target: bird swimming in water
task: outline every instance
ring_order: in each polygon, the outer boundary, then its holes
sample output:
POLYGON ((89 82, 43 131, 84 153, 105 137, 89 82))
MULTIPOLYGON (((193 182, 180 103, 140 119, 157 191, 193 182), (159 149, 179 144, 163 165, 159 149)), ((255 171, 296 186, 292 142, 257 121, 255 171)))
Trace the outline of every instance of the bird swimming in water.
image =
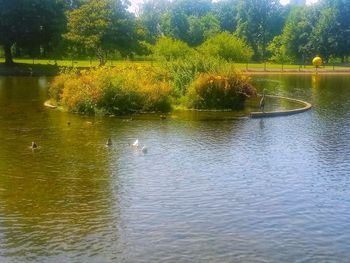
POLYGON ((265 88, 263 91, 262 97, 260 101, 260 108, 262 112, 264 112, 265 102, 265 88))
POLYGON ((148 148, 145 146, 143 146, 141 150, 142 152, 142 153, 146 154, 148 152, 148 148))
POLYGON ((31 149, 37 149, 38 147, 37 143, 33 141, 32 140, 31 149))
POLYGON ((134 148, 135 151, 140 151, 144 154, 145 154, 149 151, 148 150, 147 146, 143 145, 143 146, 140 144, 139 139, 136 139, 132 144, 128 143, 129 146, 133 148, 134 148))
POLYGON ((105 145, 107 146, 105 147, 109 147, 112 146, 112 142, 111 138, 108 138, 108 139, 105 145))
POLYGON ((139 141, 137 138, 134 143, 130 146, 135 147, 137 147, 135 148, 139 147, 139 141))

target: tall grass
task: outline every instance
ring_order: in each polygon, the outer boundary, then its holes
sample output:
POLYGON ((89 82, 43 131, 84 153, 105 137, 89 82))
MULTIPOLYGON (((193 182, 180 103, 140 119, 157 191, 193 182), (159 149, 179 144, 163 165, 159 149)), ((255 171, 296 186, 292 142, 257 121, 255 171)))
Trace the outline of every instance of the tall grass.
POLYGON ((197 53, 186 59, 180 59, 169 61, 163 61, 160 63, 161 67, 167 69, 171 83, 174 89, 174 93, 179 97, 183 96, 187 92, 188 88, 193 81, 202 73, 218 73, 229 70, 234 68, 228 62, 223 59, 216 57, 204 57, 197 53))

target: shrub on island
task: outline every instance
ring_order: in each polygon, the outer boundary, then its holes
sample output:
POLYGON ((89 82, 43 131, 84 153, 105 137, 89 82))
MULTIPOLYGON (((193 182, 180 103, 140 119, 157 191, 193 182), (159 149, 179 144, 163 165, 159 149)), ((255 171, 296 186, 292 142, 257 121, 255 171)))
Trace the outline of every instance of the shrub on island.
POLYGON ((50 94, 52 99, 56 100, 57 103, 65 107, 70 111, 93 114, 93 113, 114 114, 124 114, 134 112, 152 111, 167 112, 171 109, 170 97, 171 87, 163 75, 150 66, 138 66, 134 65, 115 68, 103 67, 78 72, 74 70, 62 73, 54 79, 50 86, 50 94))
POLYGON ((234 71, 222 74, 210 73, 203 73, 191 84, 185 97, 185 100, 188 108, 201 109, 221 110, 224 109, 237 110, 243 108, 246 99, 252 96, 256 96, 256 90, 250 83, 248 77, 234 71))

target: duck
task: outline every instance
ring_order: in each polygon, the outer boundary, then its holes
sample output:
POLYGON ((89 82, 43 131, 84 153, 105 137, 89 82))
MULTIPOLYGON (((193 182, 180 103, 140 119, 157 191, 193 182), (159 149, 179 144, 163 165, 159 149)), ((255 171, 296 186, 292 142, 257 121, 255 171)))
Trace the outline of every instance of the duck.
POLYGON ((146 154, 148 152, 148 148, 145 146, 143 146, 141 150, 142 152, 142 153, 146 154))
POLYGON ((111 138, 108 138, 108 139, 105 145, 107 146, 105 147, 109 147, 112 146, 112 142, 111 138))
POLYGON ((134 147, 138 148, 139 146, 139 141, 137 138, 131 146, 134 147))
POLYGON ((31 145, 31 149, 37 149, 38 147, 37 143, 33 141, 32 141, 31 145))

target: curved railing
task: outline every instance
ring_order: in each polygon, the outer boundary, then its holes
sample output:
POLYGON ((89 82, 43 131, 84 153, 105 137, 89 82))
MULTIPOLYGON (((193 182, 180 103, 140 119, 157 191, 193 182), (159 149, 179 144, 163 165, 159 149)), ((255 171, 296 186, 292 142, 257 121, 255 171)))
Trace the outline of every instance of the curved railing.
POLYGON ((312 105, 309 103, 301 100, 289 98, 287 97, 270 95, 266 95, 266 97, 274 98, 283 99, 294 102, 302 104, 304 107, 299 108, 291 110, 278 111, 262 112, 251 112, 250 115, 251 118, 258 118, 271 117, 286 116, 301 113, 306 111, 312 108, 312 105))
MULTIPOLYGON (((250 115, 251 118, 260 118, 271 117, 286 116, 304 112, 312 108, 312 105, 309 103, 301 100, 289 98, 288 97, 269 95, 265 95, 265 97, 281 99, 283 99, 301 104, 303 105, 303 107, 291 110, 278 111, 262 112, 251 112, 250 115)), ((54 109, 58 107, 55 105, 53 105, 48 101, 47 100, 44 104, 46 107, 54 109)), ((232 117, 232 119, 235 119, 248 118, 240 116, 238 117, 232 117)), ((226 117, 225 119, 231 119, 226 117)))

